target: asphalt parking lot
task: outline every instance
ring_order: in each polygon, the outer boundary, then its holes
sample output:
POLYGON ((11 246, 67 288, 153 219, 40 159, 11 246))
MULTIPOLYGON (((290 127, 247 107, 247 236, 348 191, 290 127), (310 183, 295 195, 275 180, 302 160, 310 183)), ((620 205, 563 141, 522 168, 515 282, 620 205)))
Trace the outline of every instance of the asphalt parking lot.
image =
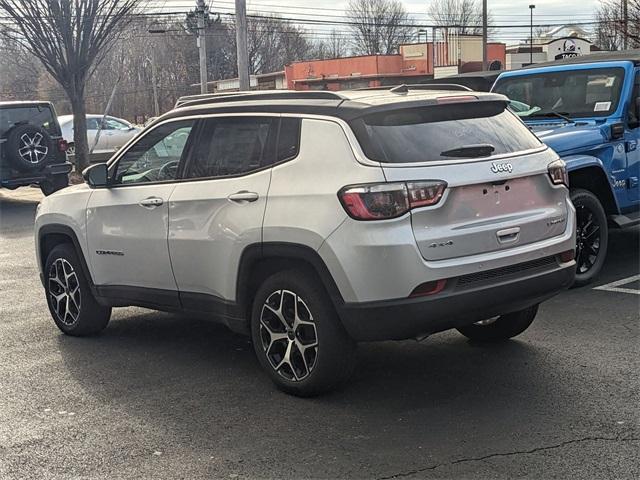
POLYGON ((423 342, 390 342, 360 345, 356 372, 348 388, 321 398, 301 400, 279 393, 261 372, 247 340, 211 322, 134 308, 115 309, 109 328, 99 337, 80 339, 63 336, 51 321, 38 277, 33 248, 33 217, 40 194, 35 188, 0 194, 0 479, 93 478, 543 478, 640 478, 640 351, 639 332, 640 282, 640 229, 612 233, 606 268, 594 286, 568 291, 545 303, 532 327, 516 340, 493 346, 473 345, 455 331, 435 335, 423 342))

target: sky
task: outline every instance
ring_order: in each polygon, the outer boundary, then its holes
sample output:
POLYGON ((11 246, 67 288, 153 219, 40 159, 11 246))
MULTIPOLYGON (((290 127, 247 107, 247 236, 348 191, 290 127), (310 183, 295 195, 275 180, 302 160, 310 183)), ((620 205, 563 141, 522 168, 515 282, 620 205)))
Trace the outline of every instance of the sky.
MULTIPOLYGON (((508 43, 517 43, 519 39, 527 37, 529 29, 529 4, 535 4, 534 17, 534 24, 585 22, 593 21, 599 0, 488 0, 488 8, 495 25, 510 25, 517 24, 523 27, 515 29, 499 29, 492 39, 504 41, 508 43)), ((247 0, 247 8, 250 14, 258 11, 276 13, 282 16, 295 16, 305 18, 330 18, 334 20, 344 19, 343 12, 349 0, 247 0)), ((428 22, 426 11, 430 0, 401 0, 408 12, 421 22, 428 22)), ((191 9, 197 0, 146 0, 152 5, 166 9, 191 9)), ((205 0, 211 11, 226 12, 233 12, 235 0, 205 0)), ((305 26, 310 29, 321 28, 326 32, 328 27, 317 27, 305 26)))

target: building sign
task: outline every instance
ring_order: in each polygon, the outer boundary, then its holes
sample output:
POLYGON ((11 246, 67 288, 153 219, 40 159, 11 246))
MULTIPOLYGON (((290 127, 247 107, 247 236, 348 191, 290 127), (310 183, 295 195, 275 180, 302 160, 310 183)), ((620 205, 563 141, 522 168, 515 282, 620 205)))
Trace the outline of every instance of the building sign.
POLYGON ((576 39, 569 38, 564 39, 559 39, 548 44, 547 51, 550 58, 552 55, 555 60, 580 56, 586 53, 590 53, 590 48, 588 43, 582 39, 574 38, 576 39), (586 46, 586 52, 584 51, 586 46))

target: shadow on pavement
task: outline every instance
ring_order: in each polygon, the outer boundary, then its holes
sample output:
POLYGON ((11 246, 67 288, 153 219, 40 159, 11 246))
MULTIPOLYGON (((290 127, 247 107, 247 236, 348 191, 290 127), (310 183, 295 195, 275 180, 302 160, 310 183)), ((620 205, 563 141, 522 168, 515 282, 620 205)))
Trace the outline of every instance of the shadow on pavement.
POLYGON ((8 195, 0 192, 0 235, 4 236, 23 233, 32 230, 33 227, 36 209, 41 197, 39 192, 29 188, 23 188, 12 192, 8 195))

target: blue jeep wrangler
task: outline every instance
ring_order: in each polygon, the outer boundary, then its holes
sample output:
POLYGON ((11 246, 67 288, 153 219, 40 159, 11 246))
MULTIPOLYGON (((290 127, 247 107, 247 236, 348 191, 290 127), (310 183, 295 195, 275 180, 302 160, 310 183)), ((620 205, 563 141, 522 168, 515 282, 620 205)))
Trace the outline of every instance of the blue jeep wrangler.
POLYGON ((640 50, 615 53, 588 55, 546 64, 533 65, 520 70, 505 72, 498 77, 492 91, 506 95, 514 102, 514 110, 539 138, 555 150, 567 164, 572 200, 577 210, 577 272, 575 286, 588 284, 601 270, 606 256, 608 229, 629 227, 640 223, 640 146, 640 50))

